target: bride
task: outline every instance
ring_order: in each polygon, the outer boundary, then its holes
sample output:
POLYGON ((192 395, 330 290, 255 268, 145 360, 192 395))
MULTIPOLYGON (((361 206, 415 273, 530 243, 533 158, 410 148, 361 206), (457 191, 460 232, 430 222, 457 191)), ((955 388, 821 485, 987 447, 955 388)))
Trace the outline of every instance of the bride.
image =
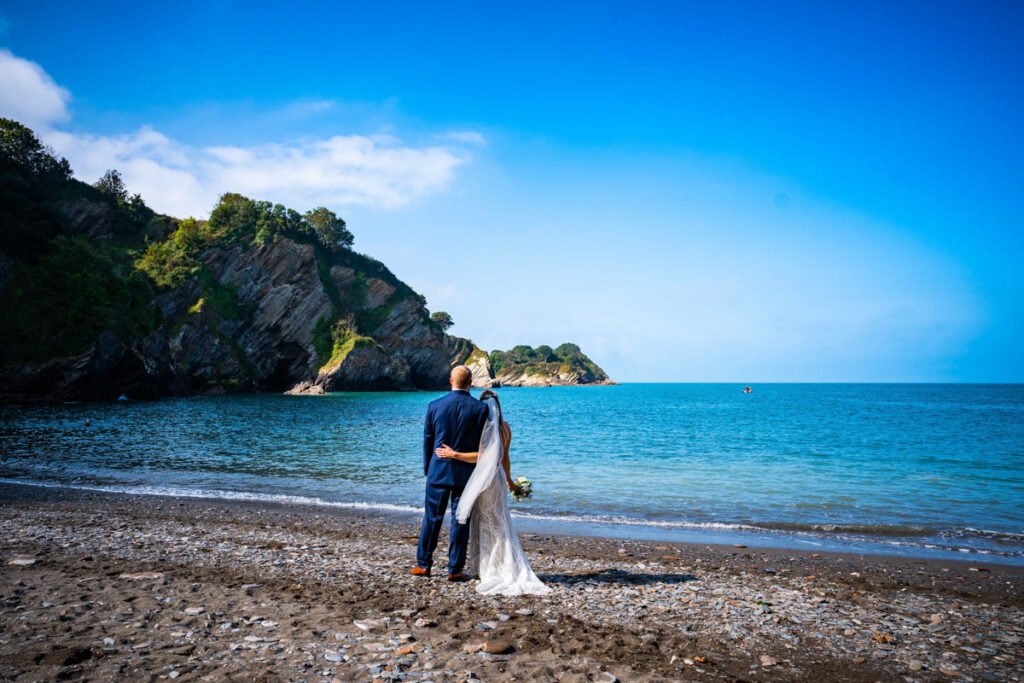
POLYGON ((477 464, 462 494, 457 511, 457 520, 465 525, 472 512, 473 518, 470 530, 470 565, 477 563, 479 582, 475 590, 483 594, 499 594, 509 596, 525 594, 543 594, 550 590, 533 572, 513 528, 505 489, 516 490, 511 478, 509 451, 512 431, 502 417, 500 404, 496 393, 488 390, 481 394, 481 400, 487 404, 489 412, 478 452, 458 452, 445 445, 435 451, 439 458, 451 458, 477 464))

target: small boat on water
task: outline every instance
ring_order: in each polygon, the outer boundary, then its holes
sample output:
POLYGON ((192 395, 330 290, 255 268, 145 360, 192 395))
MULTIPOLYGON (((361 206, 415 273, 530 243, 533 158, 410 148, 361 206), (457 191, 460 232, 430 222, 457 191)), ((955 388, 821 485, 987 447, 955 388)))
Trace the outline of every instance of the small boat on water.
POLYGON ((753 388, 752 390, 751 386, 747 385, 742 391, 742 393, 747 394, 753 393, 753 388))

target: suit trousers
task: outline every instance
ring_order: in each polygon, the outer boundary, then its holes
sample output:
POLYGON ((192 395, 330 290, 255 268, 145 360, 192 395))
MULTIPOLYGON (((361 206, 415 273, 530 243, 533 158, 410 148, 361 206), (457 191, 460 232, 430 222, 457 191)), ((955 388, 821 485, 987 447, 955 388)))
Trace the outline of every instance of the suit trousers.
POLYGON ((460 573, 465 565, 469 538, 469 519, 466 524, 459 524, 456 517, 463 487, 455 488, 427 482, 425 494, 425 512, 417 550, 417 563, 420 568, 430 569, 433 561, 433 554, 436 548, 443 523, 446 510, 451 502, 451 535, 449 549, 448 574, 460 573))

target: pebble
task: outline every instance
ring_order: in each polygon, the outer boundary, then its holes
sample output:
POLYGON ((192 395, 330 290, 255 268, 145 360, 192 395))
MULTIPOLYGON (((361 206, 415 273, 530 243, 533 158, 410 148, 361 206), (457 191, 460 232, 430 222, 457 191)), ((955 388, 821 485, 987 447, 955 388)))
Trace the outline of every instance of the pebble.
POLYGON ((205 609, 201 607, 190 607, 183 610, 186 615, 193 616, 197 616, 204 613, 205 609))
POLYGON ((176 670, 174 670, 168 673, 169 678, 174 679, 178 678, 180 676, 180 672, 176 670))
POLYGON ((488 640, 482 644, 482 650, 487 653, 496 655, 505 654, 511 652, 513 648, 512 644, 508 641, 504 640, 488 640))
MULTIPOLYGON (((600 554, 557 551, 537 557, 536 568, 554 590, 549 596, 512 601, 448 587, 442 581, 413 583, 396 569, 407 564, 409 548, 386 537, 346 536, 344 552, 327 545, 316 530, 269 523, 254 532, 287 547, 313 549, 293 555, 269 550, 210 519, 186 525, 158 517, 133 517, 121 526, 74 525, 41 517, 28 526, 31 541, 10 547, 8 558, 27 558, 44 540, 53 554, 39 557, 47 565, 86 553, 104 562, 109 555, 113 573, 76 564, 78 595, 40 610, 41 599, 56 599, 32 586, 4 593, 7 614, 54 644, 58 636, 43 625, 78 626, 91 614, 89 641, 103 640, 96 667, 132 660, 121 676, 133 680, 132 669, 162 651, 191 662, 179 671, 185 679, 242 669, 258 678, 263 672, 282 671, 288 680, 462 681, 471 675, 488 680, 547 680, 543 666, 565 681, 618 681, 589 657, 587 635, 574 631, 575 620, 593 626, 594 645, 607 646, 612 632, 621 635, 628 652, 667 642, 721 644, 721 678, 805 677, 818 662, 857 662, 912 679, 958 676, 976 681, 1017 680, 1023 669, 1016 653, 1024 631, 1021 608, 996 594, 981 600, 971 593, 984 576, 948 575, 935 570, 857 560, 823 560, 816 580, 805 560, 751 562, 746 555, 727 551, 704 562, 688 549, 664 547, 684 555, 671 564, 647 563, 647 550, 621 548, 645 562, 617 557, 618 543, 603 541, 600 554), (530 656, 491 653, 489 644, 504 636, 510 644, 531 638, 525 617, 534 617, 557 648, 575 651, 544 662, 532 657, 549 646, 530 641, 530 656), (178 579, 180 570, 118 575, 127 568, 151 566, 155 546, 176 567, 195 561, 197 579, 146 583, 146 579, 178 579), (311 605, 353 626, 338 632, 297 611, 279 609, 292 598, 293 591, 301 609, 315 595, 323 601, 311 605), (208 568, 243 570, 246 580, 263 580, 264 584, 218 585, 202 575, 208 568), (320 586, 336 583, 372 601, 363 606, 321 592, 320 586), (968 581, 962 594, 929 592, 928 580, 947 586, 958 579, 968 581), (732 652, 752 653, 754 675, 735 669, 732 652), (182 619, 188 604, 210 604, 206 612, 215 619, 182 619), (463 654, 458 638, 472 632, 484 625, 463 654), (137 644, 132 656, 133 639, 151 638, 150 648, 137 644), (424 609, 444 617, 419 617, 424 609), (779 652, 783 660, 756 652, 779 652), (864 576, 851 583, 851 569, 864 576), (253 632, 282 638, 258 638, 253 632), (279 584, 285 599, 276 600, 279 584)), ((682 651, 671 660, 693 676, 704 673, 703 659, 682 651)), ((13 539, 29 522, 0 520, 13 539)), ((22 582, 12 575, 10 583, 23 588, 34 581, 27 571, 22 582)), ((646 678, 647 670, 624 673, 627 680, 646 678)), ((609 656, 602 664, 617 666, 626 662, 609 656)), ((1018 595, 1015 585, 1005 595, 1018 595)))
POLYGON ((367 632, 383 629, 384 625, 384 621, 373 619, 366 619, 364 620, 355 620, 351 623, 362 631, 367 632))
POLYGON ((8 562, 8 565, 16 566, 20 566, 24 567, 29 566, 36 564, 36 560, 31 558, 16 558, 8 562))
POLYGON ((153 580, 164 578, 164 573, 160 572, 142 572, 138 573, 123 573, 117 578, 134 581, 153 580))

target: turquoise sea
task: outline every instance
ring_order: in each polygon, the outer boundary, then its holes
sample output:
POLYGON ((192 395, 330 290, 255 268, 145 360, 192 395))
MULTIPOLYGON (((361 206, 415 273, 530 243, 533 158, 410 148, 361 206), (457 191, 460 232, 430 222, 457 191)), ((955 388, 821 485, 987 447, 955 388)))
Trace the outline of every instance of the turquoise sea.
MULTIPOLYGON (((757 384, 749 395, 733 384, 629 384, 618 386, 500 390, 506 417, 513 427, 513 473, 534 480, 535 498, 514 506, 520 528, 629 537, 943 557, 1024 564, 1024 385, 979 385, 757 384)), ((422 501, 421 438, 424 407, 437 393, 339 393, 327 396, 235 395, 125 403, 0 407, 0 478, 9 481, 151 493, 287 500, 346 507, 416 512, 422 501)))

